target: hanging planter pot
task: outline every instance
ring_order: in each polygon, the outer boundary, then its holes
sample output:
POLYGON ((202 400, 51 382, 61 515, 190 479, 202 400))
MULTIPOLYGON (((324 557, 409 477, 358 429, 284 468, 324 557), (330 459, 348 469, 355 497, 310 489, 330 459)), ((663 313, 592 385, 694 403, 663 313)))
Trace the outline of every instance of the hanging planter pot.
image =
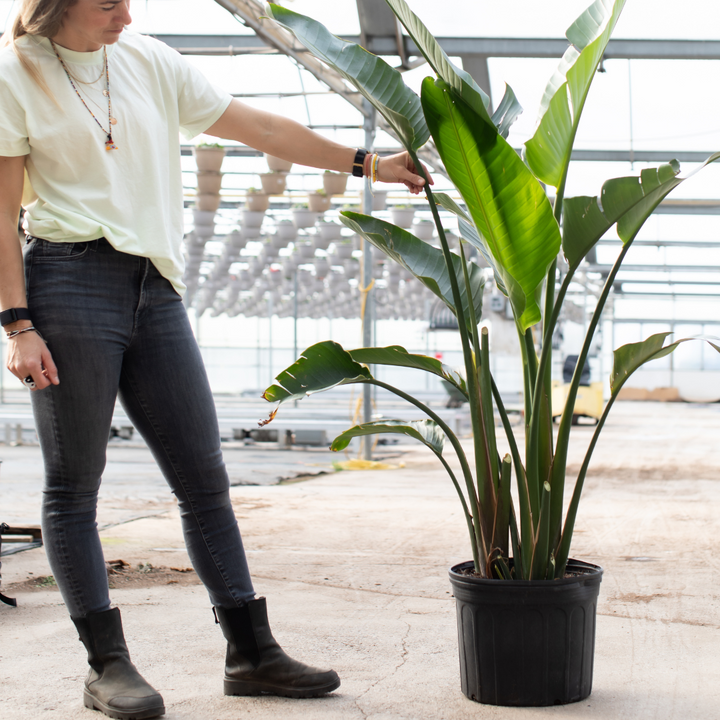
POLYGON ((233 248, 237 250, 240 250, 246 246, 248 238, 244 237, 240 231, 234 229, 227 237, 226 241, 228 246, 233 248))
POLYGON ((393 206, 390 210, 393 224, 403 228, 411 228, 416 209, 409 205, 399 205, 397 206, 393 206))
POLYGON ((220 203, 222 197, 218 194, 197 194, 195 202, 197 209, 202 211, 215 212, 218 210, 220 203))
POLYGON ((293 222, 289 220, 282 220, 277 223, 276 231, 278 236, 285 240, 286 243, 293 240, 297 237, 297 229, 293 222))
POLYGON ((474 567, 472 562, 461 563, 450 570, 450 580, 456 600, 462 692, 469 698, 485 704, 509 706, 546 706, 580 701, 590 695, 592 683, 597 599, 603 572, 601 567, 569 559, 567 569, 569 577, 553 580, 501 580, 476 577, 466 572, 474 567))
POLYGON ((197 208, 192 208, 193 219, 195 227, 203 225, 213 225, 216 212, 214 211, 204 211, 197 208))
POLYGON ((264 212, 268 210, 269 204, 269 195, 258 192, 254 187, 247 190, 246 201, 247 210, 254 212, 264 212))
POLYGON ((198 194, 219 194, 220 192, 222 182, 223 174, 218 172, 196 172, 198 194))
MULTIPOLYGON (((317 257, 314 260, 314 264, 316 272, 316 278, 323 278, 330 270, 329 264, 325 258, 317 257)), ((317 291, 322 291, 325 287, 319 287, 317 291)))
POLYGON ((320 249, 325 250, 329 247, 331 240, 325 238, 320 234, 314 234, 313 237, 313 244, 316 249, 320 249))
POLYGON ((282 172, 287 173, 291 170, 293 163, 271 155, 264 153, 264 156, 267 163, 268 167, 271 172, 282 172))
POLYGON ((329 171, 323 172, 323 185, 325 192, 328 196, 333 195, 341 195, 345 193, 349 175, 342 173, 334 173, 329 171))
POLYGON ((308 243, 298 243, 295 248, 298 255, 302 260, 309 260, 313 258, 315 254, 315 249, 312 244, 308 243))
POLYGON ((215 224, 209 225, 197 225, 194 230, 195 235, 199 238, 205 241, 209 238, 214 236, 215 230, 215 224))
POLYGON ((354 278, 358 275, 359 271, 359 262, 352 258, 345 261, 343 265, 345 272, 346 277, 350 278, 354 278))
POLYGON ((334 252, 333 254, 340 260, 347 260, 352 257, 353 247, 349 242, 343 242, 341 243, 335 243, 334 252))
POLYGON ((372 196, 372 211, 382 211, 386 209, 388 191, 373 191, 372 196))
POLYGON ((271 263, 275 261, 279 254, 279 248, 275 247, 271 242, 267 242, 269 243, 264 244, 259 257, 267 264, 271 263))
POLYGON ((197 167, 200 172, 220 172, 226 152, 225 148, 219 145, 199 145, 193 148, 193 153, 197 167))
POLYGON ((286 247, 290 241, 290 239, 284 237, 278 233, 270 236, 269 241, 272 246, 278 250, 286 247))
POLYGON ((329 241, 337 240, 341 238, 341 232, 342 228, 338 223, 332 222, 320 222, 317 226, 318 231, 322 238, 329 241))
POLYGON ((243 227, 252 227, 261 228, 265 215, 265 211, 253 211, 248 209, 241 211, 242 223, 243 227))
POLYGON ((264 193, 268 195, 280 195, 284 193, 286 186, 287 173, 282 172, 260 173, 260 178, 264 193))
POLYGON ((242 237, 246 240, 253 240, 261 237, 262 233, 261 228, 249 226, 242 226, 241 231, 242 237))
POLYGON ((421 240, 428 241, 432 239, 435 229, 434 221, 426 220, 419 220, 412 224, 412 231, 415 236, 421 240))
POLYGON ((313 227, 317 220, 318 214, 315 212, 307 208, 292 208, 293 221, 297 229, 298 228, 306 228, 313 227))
POLYGON ((330 209, 331 203, 331 199, 324 190, 308 193, 308 208, 314 212, 321 213, 330 209))

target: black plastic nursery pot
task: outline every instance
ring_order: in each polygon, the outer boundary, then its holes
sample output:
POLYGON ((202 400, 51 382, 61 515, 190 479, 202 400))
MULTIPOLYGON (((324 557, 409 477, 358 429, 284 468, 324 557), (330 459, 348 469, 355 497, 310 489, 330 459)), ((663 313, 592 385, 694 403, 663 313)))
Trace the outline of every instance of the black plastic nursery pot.
POLYGON ((474 563, 468 562, 452 567, 449 573, 457 608, 460 668, 462 692, 470 699, 485 704, 508 706, 548 706, 580 701, 590 695, 592 684, 597 600, 603 571, 601 567, 570 559, 566 570, 572 576, 557 580, 535 581, 510 581, 480 578, 463 574, 463 570, 472 569, 474 563))

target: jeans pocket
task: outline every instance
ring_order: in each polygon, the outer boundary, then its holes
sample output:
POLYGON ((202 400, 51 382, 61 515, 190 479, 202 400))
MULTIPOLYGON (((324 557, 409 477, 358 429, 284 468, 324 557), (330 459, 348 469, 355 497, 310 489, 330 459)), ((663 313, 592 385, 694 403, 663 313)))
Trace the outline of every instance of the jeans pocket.
POLYGON ((33 262, 65 262, 80 259, 86 255, 92 241, 78 242, 53 242, 42 239, 36 238, 32 241, 35 246, 33 250, 33 262))

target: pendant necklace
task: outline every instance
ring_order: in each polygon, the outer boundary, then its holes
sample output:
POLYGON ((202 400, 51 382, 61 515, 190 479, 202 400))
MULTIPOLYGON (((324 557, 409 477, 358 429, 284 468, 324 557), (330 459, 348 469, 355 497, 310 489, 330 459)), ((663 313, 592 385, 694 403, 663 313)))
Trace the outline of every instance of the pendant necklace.
POLYGON ((117 120, 112 113, 112 106, 110 93, 109 70, 107 51, 106 46, 103 46, 104 60, 104 73, 106 81, 106 89, 101 92, 108 100, 108 130, 105 129, 89 107, 78 90, 68 69, 57 49, 53 41, 50 38, 50 42, 54 51, 66 74, 71 85, 84 106, 107 137, 105 144, 106 151, 114 150, 118 149, 113 140, 112 135, 112 127, 117 124, 117 120))

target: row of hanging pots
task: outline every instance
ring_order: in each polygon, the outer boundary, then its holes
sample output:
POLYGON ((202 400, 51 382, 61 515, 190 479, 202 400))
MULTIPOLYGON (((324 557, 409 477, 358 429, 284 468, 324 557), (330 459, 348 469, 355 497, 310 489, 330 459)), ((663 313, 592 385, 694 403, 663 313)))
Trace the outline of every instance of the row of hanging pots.
POLYGON ((215 213, 219 207, 221 199, 220 192, 223 177, 220 171, 226 152, 225 148, 219 145, 200 145, 192 149, 197 167, 197 191, 195 206, 199 211, 215 213))

